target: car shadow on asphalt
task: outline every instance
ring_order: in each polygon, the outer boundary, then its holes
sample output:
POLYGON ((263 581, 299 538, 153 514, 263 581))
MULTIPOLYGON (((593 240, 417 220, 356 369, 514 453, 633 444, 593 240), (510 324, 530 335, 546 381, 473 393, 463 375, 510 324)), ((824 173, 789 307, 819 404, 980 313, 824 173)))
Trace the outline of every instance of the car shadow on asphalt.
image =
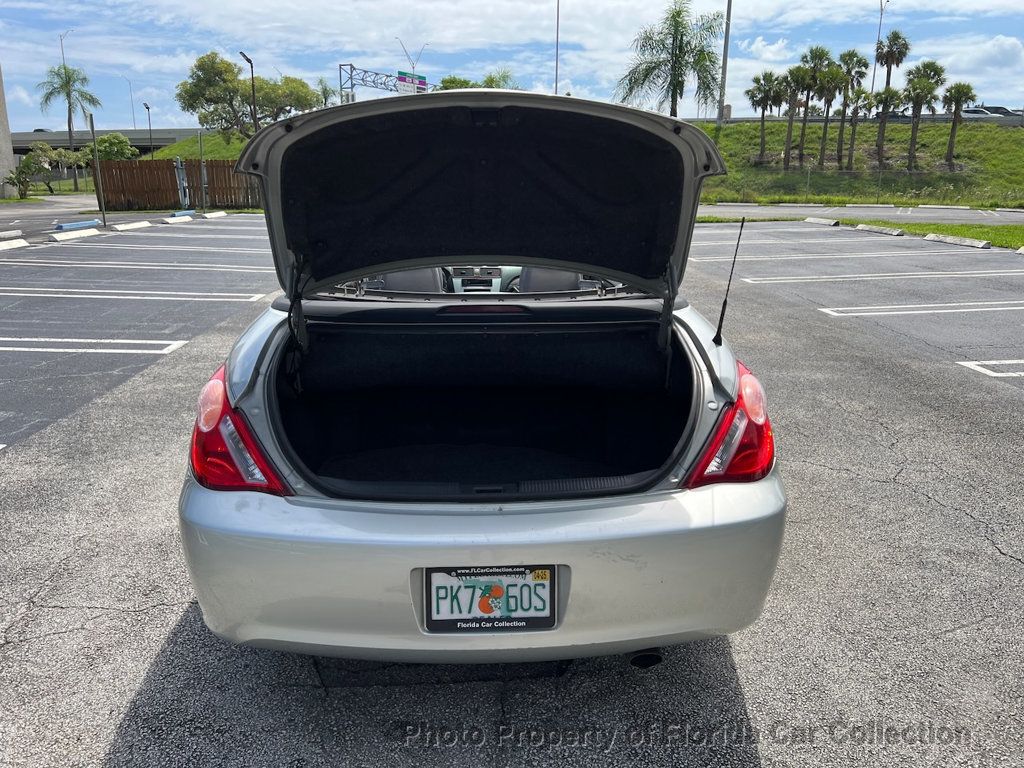
POLYGON ((105 760, 105 766, 183 765, 252 766, 456 766, 583 765, 760 766, 760 756, 727 638, 718 638, 666 649, 663 663, 649 669, 634 669, 624 656, 542 663, 477 665, 422 665, 367 662, 304 656, 258 649, 232 647, 212 635, 203 625, 199 608, 193 602, 173 628, 118 725, 105 760))

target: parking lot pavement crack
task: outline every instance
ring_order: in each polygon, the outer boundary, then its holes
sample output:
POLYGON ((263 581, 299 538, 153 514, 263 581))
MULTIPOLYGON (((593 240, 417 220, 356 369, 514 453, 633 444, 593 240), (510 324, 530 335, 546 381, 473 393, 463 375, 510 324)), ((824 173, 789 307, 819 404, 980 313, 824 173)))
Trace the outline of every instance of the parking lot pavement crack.
POLYGON ((133 608, 117 606, 97 605, 71 605, 49 604, 36 604, 34 608, 53 610, 94 610, 104 612, 110 612, 126 614, 138 614, 162 608, 176 608, 183 609, 197 602, 193 600, 184 602, 159 602, 133 608))

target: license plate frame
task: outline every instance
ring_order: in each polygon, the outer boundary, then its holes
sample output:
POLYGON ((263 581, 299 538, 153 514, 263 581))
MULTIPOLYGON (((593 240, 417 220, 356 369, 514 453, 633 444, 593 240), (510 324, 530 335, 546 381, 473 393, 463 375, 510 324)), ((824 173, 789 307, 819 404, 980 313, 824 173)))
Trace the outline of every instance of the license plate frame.
POLYGON ((468 634, 486 632, 508 633, 554 629, 558 616, 558 591, 557 566, 551 565, 431 567, 424 568, 424 626, 429 633, 468 634), (459 587, 465 587, 469 581, 473 588, 471 594, 458 596, 460 608, 462 600, 477 604, 471 614, 458 617, 435 618, 435 594, 433 588, 435 574, 443 574, 457 582, 459 587), (546 615, 510 615, 507 588, 509 582, 531 585, 531 597, 538 594, 532 587, 547 584, 546 602, 548 610, 546 615), (483 591, 480 583, 490 581, 500 582, 502 588, 501 605, 497 607, 483 591), (492 608, 492 614, 484 613, 478 602, 485 597, 492 608), (546 572, 547 578, 535 578, 539 572, 546 572))

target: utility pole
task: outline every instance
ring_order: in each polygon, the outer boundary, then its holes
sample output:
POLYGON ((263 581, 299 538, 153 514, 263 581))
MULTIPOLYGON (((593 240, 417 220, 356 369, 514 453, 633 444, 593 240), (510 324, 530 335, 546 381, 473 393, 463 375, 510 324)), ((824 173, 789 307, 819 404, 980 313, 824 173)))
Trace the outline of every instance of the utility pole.
POLYGON ((146 111, 149 130, 149 140, 150 160, 154 159, 153 155, 154 151, 152 135, 151 108, 147 101, 142 103, 146 111))
POLYGON ((872 70, 871 93, 874 94, 877 68, 877 52, 881 39, 881 34, 884 12, 889 0, 879 0, 880 11, 878 28, 875 51, 873 56, 874 62, 872 70))
POLYGON ((725 106, 728 61, 730 37, 732 6, 732 0, 728 0, 727 7, 724 31, 724 40, 722 62, 722 69, 717 119, 716 122, 716 141, 723 127, 725 106))
POLYGON ((254 74, 254 65, 252 59, 243 51, 239 51, 241 57, 249 64, 250 68, 251 94, 251 108, 254 131, 258 131, 259 129, 256 96, 254 74))
MULTIPOLYGON (((70 86, 66 95, 68 110, 68 134, 69 152, 75 152, 73 133, 73 112, 71 103, 72 97, 70 86)), ((68 75, 63 43, 63 40, 75 30, 72 28, 59 35, 59 40, 62 62, 62 75, 67 82, 68 75)), ((76 193, 79 189, 78 169, 77 165, 72 164, 73 185, 73 189, 76 193)))
POLYGON ((559 53, 560 31, 560 0, 556 0, 556 28, 555 51, 554 95, 558 95, 559 71, 559 53))
POLYGON ((121 76, 126 80, 129 86, 131 107, 132 122, 133 126, 133 130, 137 129, 135 113, 134 106, 134 101, 132 81, 126 76, 122 74, 121 76))

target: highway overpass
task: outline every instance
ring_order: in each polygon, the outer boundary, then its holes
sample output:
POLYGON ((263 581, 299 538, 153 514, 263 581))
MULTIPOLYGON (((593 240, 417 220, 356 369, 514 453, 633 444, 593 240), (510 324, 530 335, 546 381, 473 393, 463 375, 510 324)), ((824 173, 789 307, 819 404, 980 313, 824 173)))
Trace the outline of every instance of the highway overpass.
MULTIPOLYGON (((97 136, 112 133, 122 133, 143 154, 164 147, 195 135, 199 132, 200 128, 159 128, 153 127, 151 145, 149 128, 136 129, 96 130, 97 136)), ((11 133, 14 152, 19 155, 27 154, 32 143, 42 141, 55 148, 68 148, 67 131, 36 130, 29 132, 15 132, 11 133)), ((75 130, 73 133, 75 148, 80 148, 91 141, 91 133, 87 130, 75 130)))

